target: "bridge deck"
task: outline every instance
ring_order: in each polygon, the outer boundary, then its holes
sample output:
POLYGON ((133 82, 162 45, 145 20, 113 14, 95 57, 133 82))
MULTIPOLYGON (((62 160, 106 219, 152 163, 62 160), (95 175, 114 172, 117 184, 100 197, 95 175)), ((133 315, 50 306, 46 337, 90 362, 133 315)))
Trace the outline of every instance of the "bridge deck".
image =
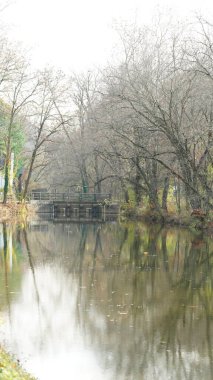
POLYGON ((37 213, 46 213, 53 214, 54 219, 66 218, 75 217, 79 219, 80 217, 89 218, 94 217, 98 217, 106 219, 106 214, 115 215, 119 215, 119 203, 114 201, 112 202, 110 194, 96 194, 82 193, 78 194, 56 193, 51 193, 33 192, 30 196, 30 200, 33 204, 35 202, 37 206, 37 213))

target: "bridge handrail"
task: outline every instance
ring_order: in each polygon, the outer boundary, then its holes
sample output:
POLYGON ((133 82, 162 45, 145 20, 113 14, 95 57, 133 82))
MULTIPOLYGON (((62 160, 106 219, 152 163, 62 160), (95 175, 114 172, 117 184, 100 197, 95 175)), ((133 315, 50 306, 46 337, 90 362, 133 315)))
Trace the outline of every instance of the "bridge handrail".
POLYGON ((79 202, 88 201, 92 201, 96 202, 100 201, 104 201, 105 199, 110 200, 111 198, 111 194, 107 193, 78 193, 74 194, 64 193, 58 193, 38 192, 31 192, 29 195, 29 200, 44 201, 62 201, 73 202, 77 201, 79 202))

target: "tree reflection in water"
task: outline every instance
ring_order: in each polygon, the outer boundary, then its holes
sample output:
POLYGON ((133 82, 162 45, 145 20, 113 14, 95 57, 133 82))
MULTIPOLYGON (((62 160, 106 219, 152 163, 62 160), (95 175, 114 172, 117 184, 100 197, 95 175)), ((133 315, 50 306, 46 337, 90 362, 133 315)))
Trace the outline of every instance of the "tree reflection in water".
MULTIPOLYGON (((139 223, 122 224, 108 224, 47 224, 43 230, 32 226, 19 231, 19 242, 22 246, 22 254, 28 264, 32 274, 31 284, 34 288, 35 299, 40 305, 37 312, 40 316, 40 340, 49 339, 47 334, 52 334, 51 343, 53 348, 59 338, 55 339, 54 323, 59 307, 69 316, 62 320, 68 337, 71 326, 80 334, 82 344, 95 355, 98 365, 102 370, 99 379, 164 379, 191 379, 196 380, 202 377, 208 380, 213 378, 213 357, 211 336, 213 317, 212 284, 213 244, 209 236, 195 235, 185 230, 166 229, 159 226, 145 226, 139 223), (56 293, 46 277, 51 270, 57 272, 57 279, 54 285, 56 293), (52 330, 48 329, 43 330, 43 326, 52 326, 52 330)), ((69 351, 70 340, 65 346, 69 351)), ((1 271, 7 271, 3 265, 1 271)), ((5 246, 8 240, 4 239, 5 246)))

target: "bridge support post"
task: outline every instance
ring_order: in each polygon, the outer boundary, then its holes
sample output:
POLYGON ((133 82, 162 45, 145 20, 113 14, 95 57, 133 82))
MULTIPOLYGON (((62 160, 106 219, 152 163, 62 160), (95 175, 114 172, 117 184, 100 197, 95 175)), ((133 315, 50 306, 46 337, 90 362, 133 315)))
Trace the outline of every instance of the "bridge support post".
POLYGON ((93 209, 89 208, 86 208, 86 217, 89 217, 91 214, 91 210, 93 209))
POLYGON ((75 216, 79 216, 79 208, 75 208, 73 209, 74 213, 75 216))
POLYGON ((107 220, 106 219, 106 212, 105 205, 103 205, 102 208, 103 221, 107 220))

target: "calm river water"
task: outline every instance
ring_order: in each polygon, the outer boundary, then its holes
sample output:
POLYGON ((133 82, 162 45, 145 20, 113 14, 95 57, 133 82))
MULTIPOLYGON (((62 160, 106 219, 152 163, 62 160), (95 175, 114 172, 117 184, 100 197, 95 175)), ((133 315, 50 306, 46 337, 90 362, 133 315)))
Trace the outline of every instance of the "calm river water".
POLYGON ((156 380, 213 379, 213 243, 211 237, 195 235, 186 230, 166 229, 159 226, 149 227, 139 223, 67 224, 38 221, 25 226, 0 225, 0 340, 21 362, 23 366, 40 380, 156 380))

